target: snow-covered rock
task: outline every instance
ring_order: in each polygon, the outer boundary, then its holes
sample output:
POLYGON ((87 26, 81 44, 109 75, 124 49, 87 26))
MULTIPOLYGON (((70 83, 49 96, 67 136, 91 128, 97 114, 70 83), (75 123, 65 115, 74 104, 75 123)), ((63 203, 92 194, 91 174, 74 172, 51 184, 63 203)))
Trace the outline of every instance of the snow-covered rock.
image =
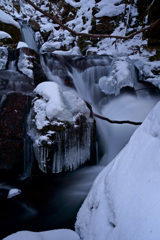
POLYGON ((0 31, 0 40, 6 38, 11 38, 11 36, 7 33, 3 31, 0 31))
POLYGON ((50 239, 57 240, 80 240, 78 235, 73 231, 68 229, 57 229, 59 230, 55 230, 40 232, 22 231, 12 234, 3 239, 4 240, 29 240, 27 239, 34 240, 52 240, 50 239))
POLYGON ((4 47, 0 47, 0 70, 2 70, 6 69, 6 66, 8 58, 8 50, 4 47))
POLYGON ((24 42, 20 41, 17 46, 17 49, 25 47, 29 48, 28 47, 28 45, 24 42))
POLYGON ((0 10, 0 21, 4 23, 13 25, 17 28, 21 28, 20 27, 19 23, 14 20, 11 15, 5 13, 4 11, 0 10))
POLYGON ((29 54, 27 55, 25 51, 22 50, 22 48, 20 48, 20 53, 17 66, 18 66, 18 68, 22 73, 26 75, 30 78, 32 79, 34 78, 33 73, 33 65, 32 58, 34 58, 34 56, 32 56, 29 54))
POLYGON ((72 90, 62 91, 61 86, 54 82, 44 82, 39 84, 34 91, 38 95, 33 101, 33 108, 31 111, 28 122, 29 124, 29 132, 28 132, 32 139, 34 144, 33 144, 36 157, 38 161, 40 169, 45 172, 51 171, 54 172, 60 172, 64 169, 65 170, 71 170, 75 169, 80 165, 91 158, 93 143, 94 145, 94 122, 90 115, 90 111, 85 102, 72 90))
POLYGON ((7 198, 11 198, 17 195, 21 194, 21 190, 19 189, 10 189, 9 193, 8 194, 7 198))
POLYGON ((159 146, 160 142, 160 101, 146 118, 143 123, 135 132, 126 146, 117 156, 99 175, 94 182, 94 183, 77 216, 77 220, 75 225, 76 231, 80 236, 81 239, 86 240, 135 240, 139 239, 152 240, 159 240, 160 232, 159 224, 160 225, 159 207, 160 197, 160 180, 159 176, 160 166, 160 159, 159 161, 160 150, 159 146))
POLYGON ((107 77, 105 76, 100 78, 99 81, 99 85, 103 93, 104 92, 106 94, 111 94, 118 95, 123 87, 129 86, 130 87, 134 87, 134 81, 136 77, 134 64, 133 63, 129 58, 127 55, 125 55, 121 54, 121 55, 114 58, 110 71, 109 75, 107 77))

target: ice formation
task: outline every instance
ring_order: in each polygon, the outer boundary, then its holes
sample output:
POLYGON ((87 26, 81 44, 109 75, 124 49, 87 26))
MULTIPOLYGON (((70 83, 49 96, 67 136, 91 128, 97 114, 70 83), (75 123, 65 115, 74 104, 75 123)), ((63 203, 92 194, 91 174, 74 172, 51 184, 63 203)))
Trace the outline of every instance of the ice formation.
POLYGON ((99 175, 94 182, 92 187, 77 216, 77 220, 75 226, 77 232, 82 240, 129 240, 127 239, 134 240, 140 239, 151 240, 151 239, 158 240, 160 235, 160 220, 159 213, 160 191, 160 180, 159 176, 160 164, 159 158, 160 152, 159 146, 160 142, 160 101, 146 118, 143 123, 134 133, 126 146, 116 157, 99 175))
POLYGON ((6 66, 8 58, 8 52, 7 48, 3 47, 0 47, 0 70, 2 70, 6 69, 6 66))
POLYGON ((133 63, 129 58, 127 55, 125 55, 121 54, 121 55, 114 58, 110 71, 109 75, 107 76, 108 77, 104 76, 99 79, 99 85, 103 93, 111 95, 112 94, 117 95, 121 92, 120 91, 122 88, 127 86, 134 87, 134 81, 136 77, 134 64, 133 63))
POLYGON ((91 155, 91 149, 93 145, 94 139, 94 122, 90 115, 90 111, 85 102, 72 90, 62 91, 61 87, 57 83, 53 82, 43 82, 36 87, 35 92, 37 96, 33 101, 33 108, 31 111, 28 122, 29 124, 29 133, 34 143, 33 145, 36 157, 38 161, 40 169, 45 172, 49 171, 56 172, 60 172, 64 169, 65 170, 71 170, 75 169, 86 161, 90 159, 91 155))
POLYGON ((27 56, 20 48, 20 53, 18 61, 18 68, 22 73, 26 75, 32 79, 33 79, 33 64, 31 60, 29 59, 33 56, 27 56))

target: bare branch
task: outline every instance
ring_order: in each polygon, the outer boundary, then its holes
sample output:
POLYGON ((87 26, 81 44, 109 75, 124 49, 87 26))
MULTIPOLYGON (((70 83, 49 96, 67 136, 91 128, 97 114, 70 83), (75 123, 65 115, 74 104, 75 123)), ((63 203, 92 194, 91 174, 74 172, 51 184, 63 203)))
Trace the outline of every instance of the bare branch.
POLYGON ((101 115, 99 115, 95 113, 93 113, 93 116, 97 117, 103 120, 108 121, 108 122, 114 124, 112 123, 119 124, 129 124, 136 125, 140 125, 143 123, 141 122, 135 122, 127 120, 121 121, 116 120, 112 120, 101 115))
POLYGON ((58 19, 55 17, 53 17, 49 14, 45 12, 40 8, 33 3, 33 2, 29 0, 24 0, 28 3, 35 8, 35 9, 43 14, 54 21, 56 23, 64 29, 69 31, 72 35, 77 36, 81 36, 95 38, 110 38, 123 39, 124 41, 129 39, 140 33, 145 31, 151 28, 156 25, 160 22, 160 18, 153 23, 151 24, 147 27, 135 32, 136 33, 133 33, 128 36, 120 36, 101 34, 103 35, 99 34, 95 34, 83 33, 78 33, 66 26, 67 25, 62 24, 62 22, 58 19))

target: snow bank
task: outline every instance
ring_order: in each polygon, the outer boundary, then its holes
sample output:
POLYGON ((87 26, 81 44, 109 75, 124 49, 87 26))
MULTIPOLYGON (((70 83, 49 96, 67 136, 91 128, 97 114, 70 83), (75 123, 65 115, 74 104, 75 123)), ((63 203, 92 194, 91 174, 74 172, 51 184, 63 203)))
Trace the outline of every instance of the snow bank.
POLYGON ((134 85, 135 76, 135 72, 134 65, 127 55, 123 55, 118 56, 114 59, 111 67, 110 72, 108 77, 105 76, 99 79, 99 85, 103 93, 104 92, 106 94, 113 94, 118 95, 120 92, 121 88, 128 86, 133 87, 134 85))
POLYGON ((10 15, 5 13, 4 11, 0 10, 0 21, 5 23, 8 24, 14 25, 15 27, 20 28, 20 27, 19 23, 14 20, 10 15))
POLYGON ((18 232, 4 238, 3 240, 53 240, 79 240, 79 236, 73 231, 68 229, 57 229, 59 230, 54 230, 41 232, 37 232, 23 231, 18 232))
POLYGON ((137 129, 124 149, 119 154, 99 175, 96 179, 92 187, 77 216, 77 220, 75 225, 76 231, 83 240, 141 240, 159 240, 160 232, 160 216, 159 212, 160 192, 160 158, 159 160, 160 150, 159 146, 160 144, 160 101, 144 121, 142 125, 137 129))

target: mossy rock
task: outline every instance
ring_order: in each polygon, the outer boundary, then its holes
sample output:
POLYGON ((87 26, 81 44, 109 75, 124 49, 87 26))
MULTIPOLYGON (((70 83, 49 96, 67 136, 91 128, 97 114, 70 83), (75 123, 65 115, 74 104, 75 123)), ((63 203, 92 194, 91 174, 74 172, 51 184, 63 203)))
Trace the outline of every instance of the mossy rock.
POLYGON ((20 29, 19 29, 13 25, 4 23, 0 21, 0 27, 1 31, 7 32, 12 38, 14 44, 18 44, 18 43, 20 40, 21 35, 20 33, 20 29))

